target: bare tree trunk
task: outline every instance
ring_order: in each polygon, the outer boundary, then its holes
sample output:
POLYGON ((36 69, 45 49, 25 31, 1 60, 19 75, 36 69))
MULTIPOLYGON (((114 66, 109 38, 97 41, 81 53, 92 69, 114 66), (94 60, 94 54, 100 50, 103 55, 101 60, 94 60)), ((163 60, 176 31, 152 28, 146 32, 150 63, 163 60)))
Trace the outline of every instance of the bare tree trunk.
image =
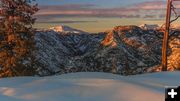
POLYGON ((168 70, 167 63, 167 56, 168 42, 170 30, 170 24, 175 21, 180 17, 180 15, 177 15, 176 10, 175 12, 175 7, 173 5, 173 1, 180 1, 180 0, 167 0, 167 7, 166 20, 166 24, 164 36, 163 40, 162 53, 162 71, 167 71, 168 70), (172 9, 176 17, 175 19, 171 20, 171 13, 172 9))
POLYGON ((167 5, 166 21, 166 27, 163 40, 162 53, 162 71, 167 71, 167 53, 168 45, 169 33, 170 27, 171 13, 172 4, 172 0, 168 0, 167 5))

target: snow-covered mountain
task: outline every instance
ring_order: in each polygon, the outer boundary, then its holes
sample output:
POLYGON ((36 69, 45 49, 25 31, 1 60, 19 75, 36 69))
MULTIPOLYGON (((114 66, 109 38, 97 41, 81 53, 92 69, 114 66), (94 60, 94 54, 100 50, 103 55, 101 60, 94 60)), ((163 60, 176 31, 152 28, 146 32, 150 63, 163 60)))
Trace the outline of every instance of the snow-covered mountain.
POLYGON ((147 30, 156 30, 160 28, 161 27, 157 24, 143 24, 139 26, 141 28, 147 30))
POLYGON ((68 26, 62 25, 58 25, 60 26, 51 27, 50 30, 52 30, 56 32, 70 33, 78 33, 76 34, 81 33, 86 33, 86 32, 76 29, 72 28, 68 26))
MULTIPOLYGON (((108 72, 121 74, 125 75, 129 75, 142 73, 147 72, 158 71, 161 63, 161 51, 163 32, 156 30, 144 30, 139 27, 135 26, 119 26, 108 32, 94 34, 82 33, 77 34, 72 32, 57 32, 52 30, 42 31, 37 32, 35 39, 36 39, 36 45, 37 49, 36 54, 38 62, 39 72, 40 75, 48 75, 61 74, 75 72, 108 72)), ((169 47, 169 54, 168 61, 169 65, 168 70, 180 70, 180 52, 179 54, 180 48, 179 49, 180 41, 180 31, 174 31, 170 38, 169 47)))

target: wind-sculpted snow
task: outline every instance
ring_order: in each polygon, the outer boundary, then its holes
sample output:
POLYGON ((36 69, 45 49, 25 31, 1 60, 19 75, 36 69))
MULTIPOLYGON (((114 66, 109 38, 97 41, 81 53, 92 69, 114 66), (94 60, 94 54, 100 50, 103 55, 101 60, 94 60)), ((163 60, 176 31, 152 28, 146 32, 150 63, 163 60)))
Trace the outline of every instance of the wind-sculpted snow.
MULTIPOLYGON (((52 30, 42 31, 37 32, 36 37, 36 44, 37 48, 36 55, 39 62, 38 66, 39 68, 38 72, 41 76, 48 75, 61 74, 75 72, 108 72, 126 75, 138 74, 147 72, 158 71, 161 63, 161 52, 163 32, 156 30, 147 30, 134 26, 119 26, 108 32, 93 34, 88 33, 60 32, 56 32, 52 30)), ((180 69, 180 65, 179 61, 180 55, 179 51, 180 41, 179 36, 180 38, 179 32, 176 32, 173 36, 172 34, 169 44, 169 57, 168 66, 169 70, 176 70, 180 69)))
POLYGON ((67 74, 59 76, 41 77, 22 77, 8 78, 0 79, 0 101, 163 101, 165 98, 165 88, 168 86, 179 86, 180 78, 180 72, 169 72, 153 73, 140 75, 128 76, 122 76, 106 73, 89 73, 75 73, 67 74))

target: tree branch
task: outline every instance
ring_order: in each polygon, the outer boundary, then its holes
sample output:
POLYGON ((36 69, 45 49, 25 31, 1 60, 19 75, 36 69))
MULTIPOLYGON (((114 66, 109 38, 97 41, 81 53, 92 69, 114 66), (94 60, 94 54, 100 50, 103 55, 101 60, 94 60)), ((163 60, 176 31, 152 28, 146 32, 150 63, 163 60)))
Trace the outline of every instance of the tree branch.
POLYGON ((177 20, 178 20, 179 17, 180 19, 180 15, 178 16, 174 19, 169 22, 172 23, 177 20))

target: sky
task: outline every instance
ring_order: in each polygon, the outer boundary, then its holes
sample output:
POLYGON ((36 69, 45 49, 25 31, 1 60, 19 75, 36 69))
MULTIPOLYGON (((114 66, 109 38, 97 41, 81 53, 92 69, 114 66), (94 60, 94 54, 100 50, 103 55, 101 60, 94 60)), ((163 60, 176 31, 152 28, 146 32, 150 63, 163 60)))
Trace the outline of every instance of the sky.
MULTIPOLYGON (((54 26, 61 25, 59 24, 67 25, 74 28, 80 29, 91 32, 97 32, 102 31, 113 28, 114 26, 123 25, 131 25, 152 24, 158 24, 160 25, 164 23, 166 11, 166 0, 35 0, 38 2, 40 9, 36 15, 37 15, 37 23, 38 21, 37 27, 44 28, 48 28, 54 26)), ((180 2, 176 5, 178 13, 179 15, 180 13, 180 2)))
POLYGON ((136 17, 146 17, 155 18, 163 16, 164 12, 164 10, 162 14, 162 10, 165 9, 166 5, 166 4, 165 0, 38 0, 38 2, 40 6, 40 10, 38 13, 38 15, 53 15, 70 16, 86 16, 105 17, 131 17, 129 18, 136 17))
MULTIPOLYGON (((108 7, 118 7, 123 6, 130 5, 142 2, 153 1, 158 1, 156 0, 37 0, 37 2, 41 5, 57 5, 72 4, 91 4, 99 6, 97 7, 103 7, 101 8, 108 7)), ((160 1, 164 1, 166 0, 162 0, 160 1)))

